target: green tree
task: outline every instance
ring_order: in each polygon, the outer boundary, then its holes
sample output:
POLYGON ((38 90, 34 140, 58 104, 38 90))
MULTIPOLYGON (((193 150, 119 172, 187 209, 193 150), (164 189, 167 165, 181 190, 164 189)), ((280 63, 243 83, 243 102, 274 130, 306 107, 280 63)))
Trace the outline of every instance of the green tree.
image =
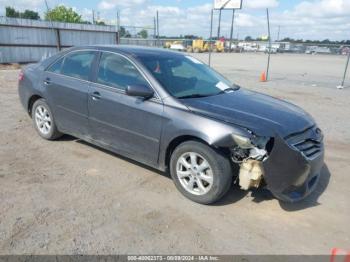
POLYGON ((145 39, 148 38, 148 31, 144 29, 142 29, 138 34, 140 37, 145 39))
POLYGON ((125 29, 126 28, 122 26, 121 25, 120 30, 119 34, 120 32, 120 37, 130 38, 131 36, 130 32, 125 29))
POLYGON ((95 24, 98 25, 106 25, 104 21, 96 21, 95 24))
POLYGON ((126 29, 124 27, 120 27, 120 31, 119 34, 120 32, 120 37, 124 37, 126 34, 126 29))
MULTIPOLYGON (((187 39, 199 39, 199 37, 195 35, 185 35, 184 38, 187 39)), ((181 36, 180 36, 181 38, 183 37, 181 36)))
POLYGON ((59 5, 45 13, 45 20, 57 21, 61 22, 76 23, 81 23, 83 22, 82 17, 71 8, 63 5, 59 5))
POLYGON ((246 36, 245 39, 245 41, 253 41, 254 39, 250 36, 246 36))
POLYGON ((6 13, 6 17, 19 18, 19 12, 14 9, 15 8, 10 7, 6 7, 5 9, 6 13))
POLYGON ((28 19, 39 20, 40 18, 39 14, 36 12, 28 9, 23 12, 23 13, 18 11, 11 7, 7 7, 5 8, 6 12, 6 17, 19 18, 24 18, 28 19))
POLYGON ((23 13, 20 15, 22 19, 23 18, 37 20, 41 19, 40 18, 39 14, 37 14, 39 13, 31 10, 25 10, 24 13, 23 13))
POLYGON ((292 42, 292 43, 296 41, 292 38, 287 37, 283 39, 280 41, 285 42, 292 42))

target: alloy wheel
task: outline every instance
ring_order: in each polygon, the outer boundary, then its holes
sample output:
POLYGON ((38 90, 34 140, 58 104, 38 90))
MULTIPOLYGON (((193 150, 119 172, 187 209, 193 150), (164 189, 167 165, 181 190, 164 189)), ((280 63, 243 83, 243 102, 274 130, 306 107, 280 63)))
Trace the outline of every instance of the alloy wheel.
POLYGON ((46 135, 50 133, 52 126, 52 122, 50 114, 48 110, 42 105, 40 105, 36 107, 35 114, 35 120, 38 130, 44 135, 46 135))
POLYGON ((176 170, 176 174, 183 188, 190 193, 196 195, 203 195, 209 192, 213 184, 213 174, 212 169, 208 161, 204 157, 197 153, 193 152, 187 152, 181 155, 177 161, 176 170))

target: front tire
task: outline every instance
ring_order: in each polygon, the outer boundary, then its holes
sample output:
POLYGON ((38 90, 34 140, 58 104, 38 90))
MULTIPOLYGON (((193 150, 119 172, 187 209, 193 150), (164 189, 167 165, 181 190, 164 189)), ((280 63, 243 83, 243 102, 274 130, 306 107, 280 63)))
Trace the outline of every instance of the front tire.
POLYGON ((47 140, 54 140, 62 136, 62 135, 58 130, 56 125, 54 119, 52 112, 50 108, 46 102, 45 99, 38 99, 33 105, 31 112, 32 112, 32 118, 34 126, 39 135, 43 138, 47 140))
POLYGON ((170 174, 178 190, 186 197, 195 202, 202 204, 210 204, 215 202, 222 198, 227 192, 232 184, 232 171, 231 164, 228 158, 224 156, 210 147, 202 143, 194 141, 189 141, 181 144, 176 148, 171 156, 170 163, 170 174))

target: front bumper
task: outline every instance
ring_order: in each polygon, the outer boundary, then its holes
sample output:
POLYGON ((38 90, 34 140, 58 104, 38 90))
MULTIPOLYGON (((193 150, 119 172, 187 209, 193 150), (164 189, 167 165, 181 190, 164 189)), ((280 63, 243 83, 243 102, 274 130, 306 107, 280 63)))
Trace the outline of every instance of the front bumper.
POLYGON ((288 202, 296 202, 305 198, 315 189, 320 176, 321 171, 324 164, 324 147, 322 142, 323 136, 314 132, 315 128, 311 128, 308 132, 313 134, 310 136, 301 143, 314 143, 314 153, 310 156, 306 154, 301 150, 291 144, 290 140, 295 139, 283 139, 277 136, 274 140, 274 145, 269 157, 263 164, 265 173, 264 178, 268 189, 280 200, 288 202))

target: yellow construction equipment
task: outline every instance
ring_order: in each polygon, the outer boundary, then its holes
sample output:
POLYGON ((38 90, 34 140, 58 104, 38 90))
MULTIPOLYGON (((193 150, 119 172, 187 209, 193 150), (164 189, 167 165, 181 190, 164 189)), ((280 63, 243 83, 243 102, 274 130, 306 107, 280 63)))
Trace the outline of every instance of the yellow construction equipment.
POLYGON ((224 42, 219 40, 215 42, 212 48, 213 52, 224 52, 225 50, 224 42))
MULTIPOLYGON (((192 52, 197 53, 208 52, 209 50, 209 41, 206 41, 202 39, 197 39, 188 41, 187 40, 186 47, 187 52, 192 52)), ((219 40, 218 40, 213 43, 211 43, 211 47, 213 52, 224 52, 225 50, 224 42, 219 40)))
POLYGON ((209 46, 208 42, 203 40, 204 39, 194 39, 196 40, 192 40, 192 44, 187 45, 187 52, 192 52, 196 53, 207 52, 209 50, 209 46))

